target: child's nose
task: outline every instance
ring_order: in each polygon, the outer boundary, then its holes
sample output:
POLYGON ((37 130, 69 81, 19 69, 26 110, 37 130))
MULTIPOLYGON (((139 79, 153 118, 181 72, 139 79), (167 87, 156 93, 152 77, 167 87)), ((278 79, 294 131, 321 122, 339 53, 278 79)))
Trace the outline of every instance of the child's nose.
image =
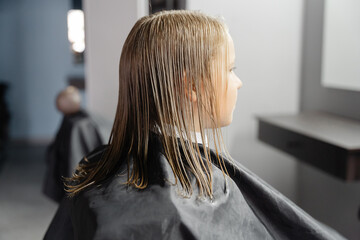
POLYGON ((237 85, 237 89, 239 89, 243 86, 243 82, 238 78, 237 85))

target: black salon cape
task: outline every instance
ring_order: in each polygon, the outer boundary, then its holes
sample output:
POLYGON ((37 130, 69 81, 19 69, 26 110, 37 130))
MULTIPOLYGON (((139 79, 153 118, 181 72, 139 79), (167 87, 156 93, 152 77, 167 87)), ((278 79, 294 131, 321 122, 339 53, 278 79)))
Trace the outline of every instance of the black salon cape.
MULTIPOLYGON (((140 190, 128 187, 124 183, 127 177, 125 163, 118 172, 99 187, 89 188, 72 198, 67 198, 62 201, 43 239, 59 240, 83 239, 112 240, 167 239, 175 240, 210 239, 289 239, 293 240, 330 239, 346 239, 334 230, 314 219, 276 190, 240 164, 225 160, 230 177, 225 179, 221 171, 217 166, 213 165, 213 200, 198 198, 195 178, 191 179, 194 188, 194 192, 191 198, 183 198, 177 186, 173 185, 174 181, 174 175, 165 157, 159 149, 160 142, 155 140, 150 144, 149 163, 149 184, 146 189, 140 190)), ((107 146, 105 145, 91 152, 87 157, 90 162, 100 161, 102 155, 107 146)))
POLYGON ((79 112, 63 116, 62 122, 54 140, 47 149, 46 154, 46 172, 44 177, 42 190, 45 195, 56 202, 60 202, 65 195, 64 186, 62 180, 63 177, 71 177, 72 168, 78 163, 81 158, 99 146, 103 145, 104 141, 101 135, 97 125, 93 120, 91 115, 84 110, 77 111, 79 112))

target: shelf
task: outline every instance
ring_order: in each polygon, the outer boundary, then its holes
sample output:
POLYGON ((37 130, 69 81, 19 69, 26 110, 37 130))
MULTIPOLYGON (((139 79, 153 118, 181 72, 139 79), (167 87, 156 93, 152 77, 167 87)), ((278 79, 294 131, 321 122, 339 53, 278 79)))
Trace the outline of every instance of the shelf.
POLYGON ((331 175, 346 181, 353 181, 360 180, 360 122, 358 121, 323 112, 302 112, 297 114, 257 116, 259 124, 258 136, 259 140, 287 153, 295 157, 299 160, 319 169, 331 175))

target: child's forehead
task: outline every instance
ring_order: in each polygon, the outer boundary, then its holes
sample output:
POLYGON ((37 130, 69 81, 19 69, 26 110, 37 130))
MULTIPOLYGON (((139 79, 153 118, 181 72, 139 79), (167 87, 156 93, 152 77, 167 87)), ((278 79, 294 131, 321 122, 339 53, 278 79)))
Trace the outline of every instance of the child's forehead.
POLYGON ((234 61, 235 59, 235 49, 233 40, 230 34, 228 34, 227 43, 228 55, 230 63, 234 61))
POLYGON ((235 50, 233 41, 232 37, 228 34, 227 38, 220 47, 220 51, 215 56, 215 58, 213 58, 213 63, 216 65, 220 64, 227 68, 229 66, 233 65, 235 62, 235 50))

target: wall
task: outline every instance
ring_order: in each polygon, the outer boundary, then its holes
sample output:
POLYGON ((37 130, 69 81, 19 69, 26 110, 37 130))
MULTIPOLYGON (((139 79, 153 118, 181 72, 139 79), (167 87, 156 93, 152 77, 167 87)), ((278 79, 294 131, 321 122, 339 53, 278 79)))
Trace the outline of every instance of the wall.
POLYGON ((0 5, 0 79, 10 83, 10 88, 7 97, 12 116, 10 128, 10 134, 13 139, 38 140, 48 140, 52 138, 60 124, 61 116, 55 109, 54 101, 57 94, 66 84, 67 75, 83 75, 83 66, 76 66, 72 65, 72 59, 67 38, 67 25, 66 20, 67 12, 70 7, 70 1, 40 0, 34 0, 30 1, 22 0, 13 1, 9 0, 1 0, 0 5))
POLYGON ((147 7, 145 0, 128 1, 108 0, 104 1, 92 0, 84 0, 83 4, 85 13, 86 44, 87 48, 85 56, 86 66, 85 70, 86 74, 86 80, 89 110, 109 120, 113 121, 116 110, 118 94, 118 67, 122 46, 131 28, 135 23, 138 18, 147 14, 147 7))
MULTIPOLYGON (((301 96, 301 111, 316 110, 323 111, 339 115, 346 117, 360 120, 360 92, 336 89, 330 88, 326 88, 321 85, 321 63, 322 49, 324 0, 307 0, 305 6, 303 44, 303 48, 301 96)), ((299 164, 298 181, 298 187, 299 205, 318 219, 325 222, 336 229, 350 239, 360 239, 360 222, 357 216, 360 204, 360 182, 347 183, 332 177, 302 163, 303 164, 299 164)))
POLYGON ((246 1, 224 0, 220 5, 218 1, 193 0, 188 2, 189 8, 224 17, 234 41, 236 56, 235 71, 243 83, 243 87, 239 90, 236 109, 234 113, 233 123, 228 127, 224 129, 230 152, 234 158, 250 169, 285 195, 296 202, 296 185, 297 163, 294 158, 258 141, 257 136, 257 126, 256 115, 269 114, 296 113, 299 109, 299 87, 301 44, 302 0, 290 1, 283 0, 265 1, 246 1))

